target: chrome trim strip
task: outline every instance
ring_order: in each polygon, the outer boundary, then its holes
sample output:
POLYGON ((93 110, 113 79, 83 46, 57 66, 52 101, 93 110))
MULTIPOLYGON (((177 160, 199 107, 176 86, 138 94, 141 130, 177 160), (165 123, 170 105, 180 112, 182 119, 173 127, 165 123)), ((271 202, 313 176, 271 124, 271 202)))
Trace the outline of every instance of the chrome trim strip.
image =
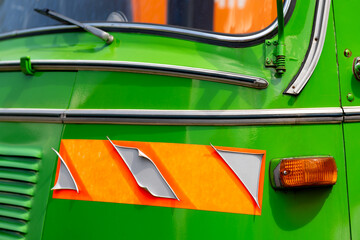
POLYGON ((318 3, 315 22, 310 47, 308 51, 306 59, 302 66, 300 71, 295 77, 284 92, 284 94, 294 95, 298 95, 306 85, 314 71, 317 64, 321 55, 326 35, 329 14, 331 2, 331 0, 318 0, 317 5, 318 3))
MULTIPOLYGON (((117 28, 118 30, 125 29, 134 29, 152 31, 157 31, 176 34, 185 35, 198 38, 202 38, 220 41, 229 42, 239 43, 252 41, 265 36, 270 33, 277 28, 277 20, 275 20, 270 26, 262 31, 247 35, 241 36, 242 35, 237 36, 225 35, 220 33, 202 32, 194 30, 174 27, 163 25, 156 25, 137 23, 89 23, 89 25, 100 28, 105 27, 117 28)), ((0 34, 0 40, 5 38, 16 37, 29 34, 40 33, 48 31, 61 30, 76 29, 79 27, 72 25, 62 25, 60 26, 54 26, 34 28, 35 29, 20 30, 2 34, 0 34)), ((284 4, 284 16, 286 16, 290 7, 292 0, 287 0, 284 4)))
POLYGON ((360 106, 354 106, 350 107, 343 107, 344 115, 344 122, 360 122, 360 106))
POLYGON ((53 123, 60 123, 64 122, 62 120, 65 109, 37 109, 15 108, 0 108, 0 122, 30 122, 53 123))
POLYGON ((350 106, 346 107, 343 107, 344 114, 347 115, 360 115, 360 106, 350 106))
POLYGON ((341 123, 343 120, 343 113, 341 108, 304 108, 300 109, 275 109, 253 110, 144 110, 108 109, 71 109, 67 110, 61 109, 0 109, 0 122, 45 122, 68 123, 93 124, 117 124, 140 125, 200 125, 232 126, 257 125, 280 125, 284 124, 288 125, 330 123, 341 123))
POLYGON ((344 121, 345 123, 349 123, 360 122, 360 115, 356 115, 358 116, 344 116, 344 121))
MULTIPOLYGON (((267 80, 259 77, 249 76, 237 73, 227 72, 197 68, 181 66, 163 64, 136 62, 123 61, 87 60, 31 60, 32 66, 35 71, 76 71, 80 70, 95 71, 111 71, 130 72, 151 74, 171 76, 187 78, 192 78, 202 80, 211 81, 230 84, 254 88, 263 89, 268 86, 267 80)), ((0 63, 0 71, 20 71, 20 61, 4 61, 0 63)))
POLYGON ((30 116, 49 117, 61 117, 62 115, 66 110, 67 109, 57 109, 29 108, 0 108, 0 116, 30 116))
POLYGON ((20 61, 0 61, 0 72, 3 71, 21 71, 20 65, 20 61))
POLYGON ((275 187, 279 188, 281 187, 280 174, 280 162, 276 167, 273 172, 273 177, 275 185, 275 187))
POLYGON ((109 118, 119 118, 123 117, 132 118, 155 118, 182 119, 186 118, 193 119, 238 119, 261 118, 274 118, 297 117, 320 117, 325 115, 328 116, 342 116, 342 112, 341 108, 303 108, 299 109, 262 109, 256 110, 252 109, 248 110, 151 110, 115 109, 70 109, 65 111, 66 118, 73 117, 92 117, 101 116, 109 118))
POLYGON ((144 118, 116 118, 112 119, 106 118, 79 118, 75 119, 71 118, 68 118, 63 121, 64 123, 81 124, 113 124, 136 125, 156 125, 179 126, 247 126, 270 125, 289 125, 312 124, 323 124, 327 123, 332 124, 337 123, 341 123, 343 118, 341 117, 316 117, 300 118, 295 117, 291 118, 270 118, 264 119, 260 118, 250 119, 252 118, 244 119, 166 119, 162 118, 160 119, 152 118, 154 119, 144 118))

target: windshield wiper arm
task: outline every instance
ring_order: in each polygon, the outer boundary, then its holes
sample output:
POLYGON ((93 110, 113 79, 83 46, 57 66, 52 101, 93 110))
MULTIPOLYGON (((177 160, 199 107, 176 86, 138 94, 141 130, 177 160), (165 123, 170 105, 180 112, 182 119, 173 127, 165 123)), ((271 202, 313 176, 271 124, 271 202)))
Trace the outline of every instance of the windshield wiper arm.
POLYGON ((33 9, 37 12, 60 22, 67 24, 71 24, 76 25, 88 32, 100 38, 106 42, 107 44, 111 44, 113 42, 114 38, 113 36, 106 32, 98 28, 91 26, 87 24, 84 24, 75 20, 60 14, 51 10, 47 9, 33 9))

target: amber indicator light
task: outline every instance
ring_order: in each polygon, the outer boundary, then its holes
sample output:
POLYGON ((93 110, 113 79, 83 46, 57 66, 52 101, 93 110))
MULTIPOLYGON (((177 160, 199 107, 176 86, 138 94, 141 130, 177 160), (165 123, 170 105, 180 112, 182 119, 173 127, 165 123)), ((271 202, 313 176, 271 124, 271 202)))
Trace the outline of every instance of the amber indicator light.
POLYGON ((280 164, 280 179, 282 187, 297 187, 306 186, 329 185, 334 185, 337 180, 337 167, 335 161, 333 157, 313 157, 311 158, 303 158, 287 159, 283 159, 280 164))

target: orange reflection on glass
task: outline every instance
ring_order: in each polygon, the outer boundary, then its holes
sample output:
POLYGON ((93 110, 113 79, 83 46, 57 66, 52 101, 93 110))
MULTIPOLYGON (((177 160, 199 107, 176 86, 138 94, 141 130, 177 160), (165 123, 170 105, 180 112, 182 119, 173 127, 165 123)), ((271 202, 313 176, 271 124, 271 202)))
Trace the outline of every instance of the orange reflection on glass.
POLYGON ((132 4, 133 22, 151 23, 156 24, 166 24, 167 20, 167 0, 132 0, 132 4))
POLYGON ((236 34, 243 34, 256 32, 262 30, 268 26, 276 19, 277 15, 277 11, 276 0, 215 0, 214 13, 214 31, 216 32, 236 34))

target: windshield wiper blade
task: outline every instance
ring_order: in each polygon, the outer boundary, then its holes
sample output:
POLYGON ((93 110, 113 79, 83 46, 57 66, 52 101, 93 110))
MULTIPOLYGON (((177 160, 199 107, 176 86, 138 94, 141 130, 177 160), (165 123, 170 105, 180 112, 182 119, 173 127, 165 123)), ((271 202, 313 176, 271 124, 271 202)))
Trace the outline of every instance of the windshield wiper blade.
POLYGON ((48 9, 33 9, 37 12, 53 19, 66 24, 71 24, 76 25, 88 32, 100 38, 106 42, 107 44, 111 44, 113 42, 114 38, 112 35, 98 28, 82 23, 70 18, 53 11, 48 9))

